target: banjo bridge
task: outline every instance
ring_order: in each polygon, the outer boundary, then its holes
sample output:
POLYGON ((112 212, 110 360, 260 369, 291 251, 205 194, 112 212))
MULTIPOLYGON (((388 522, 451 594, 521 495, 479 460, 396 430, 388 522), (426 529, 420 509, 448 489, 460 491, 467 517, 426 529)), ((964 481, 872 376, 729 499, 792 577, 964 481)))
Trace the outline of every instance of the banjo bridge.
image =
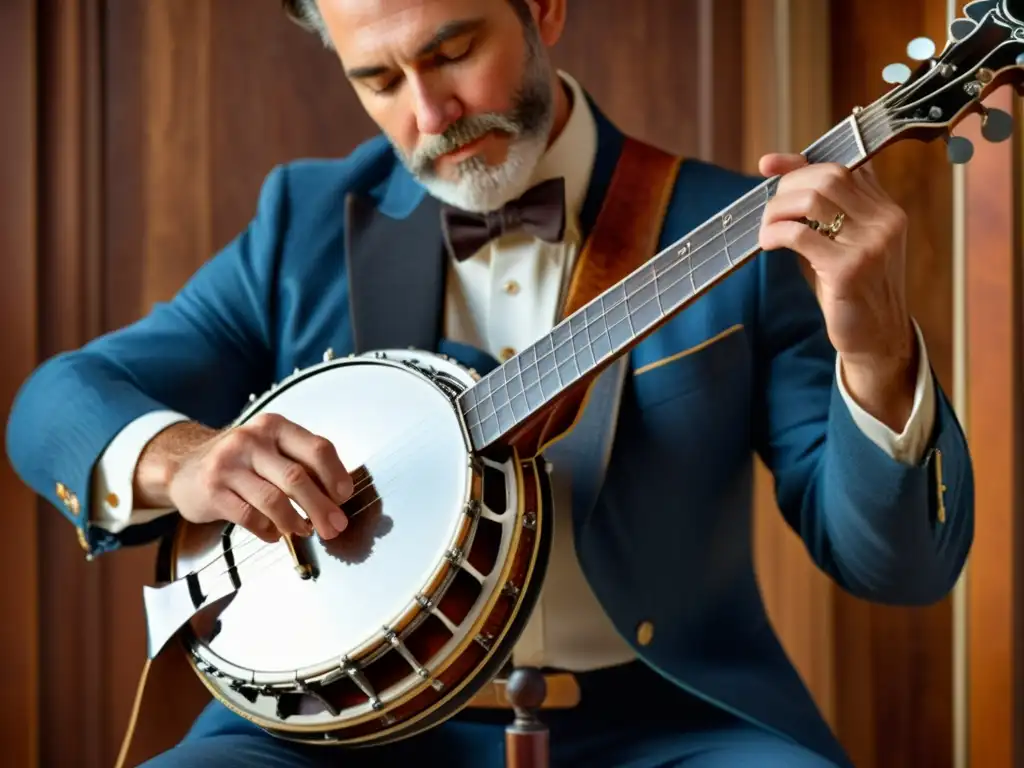
POLYGON ((302 543, 296 544, 294 535, 288 534, 283 537, 293 561, 295 569, 301 579, 306 580, 315 579, 317 575, 317 571, 313 564, 307 559, 304 545, 302 543))

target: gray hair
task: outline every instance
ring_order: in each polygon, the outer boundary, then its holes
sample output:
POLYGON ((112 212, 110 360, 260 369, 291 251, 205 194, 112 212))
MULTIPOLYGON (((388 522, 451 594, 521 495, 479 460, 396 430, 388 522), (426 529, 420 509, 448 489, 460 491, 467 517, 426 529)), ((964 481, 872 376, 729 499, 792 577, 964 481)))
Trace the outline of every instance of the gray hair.
MULTIPOLYGON (((283 9, 290 19, 304 29, 317 35, 326 47, 333 48, 326 26, 315 0, 282 0, 283 9)), ((534 21, 525 0, 508 0, 516 14, 524 25, 530 25, 534 21)))
POLYGON ((316 4, 316 0, 281 0, 285 12, 291 20, 304 29, 317 35, 328 49, 333 47, 321 14, 316 4))

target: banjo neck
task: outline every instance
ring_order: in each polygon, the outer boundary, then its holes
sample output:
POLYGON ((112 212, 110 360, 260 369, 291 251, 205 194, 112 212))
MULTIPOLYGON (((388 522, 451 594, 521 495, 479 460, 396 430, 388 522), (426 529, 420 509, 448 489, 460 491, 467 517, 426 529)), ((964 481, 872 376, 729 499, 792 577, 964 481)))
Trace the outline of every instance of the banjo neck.
MULTIPOLYGON (((559 323, 549 333, 487 374, 459 397, 457 403, 473 448, 479 452, 534 424, 539 416, 572 392, 577 392, 609 365, 629 351, 702 294, 759 253, 758 236, 765 208, 777 191, 779 177, 767 179, 559 323)), ((863 109, 836 125, 802 153, 811 163, 834 162, 852 168, 862 164, 894 136, 888 119, 863 109)))

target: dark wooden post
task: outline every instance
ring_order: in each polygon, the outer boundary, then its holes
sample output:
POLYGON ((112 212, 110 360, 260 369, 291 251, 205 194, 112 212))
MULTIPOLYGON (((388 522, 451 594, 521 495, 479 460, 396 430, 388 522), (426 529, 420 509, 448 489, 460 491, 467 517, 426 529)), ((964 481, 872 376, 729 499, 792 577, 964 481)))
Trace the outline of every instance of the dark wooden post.
POLYGON ((506 729, 506 768, 549 768, 549 736, 547 728, 536 715, 547 695, 546 684, 543 674, 536 668, 517 668, 511 674, 506 685, 506 696, 514 708, 515 719, 506 729))

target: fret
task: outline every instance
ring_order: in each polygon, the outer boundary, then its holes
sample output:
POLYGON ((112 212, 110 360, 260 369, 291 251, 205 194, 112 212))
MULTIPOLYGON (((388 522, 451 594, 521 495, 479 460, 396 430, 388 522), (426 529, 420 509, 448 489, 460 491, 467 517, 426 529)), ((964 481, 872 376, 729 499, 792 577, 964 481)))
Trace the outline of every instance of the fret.
POLYGON ((554 350, 554 364, 560 388, 564 389, 576 380, 580 374, 577 363, 569 324, 559 324, 551 333, 554 350))
MULTIPOLYGON (((734 202, 555 327, 551 332, 492 372, 459 398, 474 447, 484 448, 548 404, 566 389, 636 343, 637 339, 659 325, 703 291, 758 252, 760 227, 766 205, 777 193, 779 178, 764 181, 734 202)), ((891 128, 877 119, 860 121, 855 114, 835 127, 803 152, 811 163, 836 162, 851 167, 866 159, 867 152, 891 135, 891 128)))
POLYGON ((634 337, 638 336, 663 318, 660 298, 658 291, 658 274, 653 264, 649 263, 633 275, 629 276, 625 282, 625 292, 627 296, 627 309, 631 324, 631 329, 634 337))
POLYGON ((608 332, 607 323, 603 310, 603 297, 599 297, 595 301, 588 305, 583 310, 585 317, 585 332, 594 357, 599 362, 611 353, 612 347, 608 332))
POLYGON ((586 317, 584 313, 576 313, 569 319, 571 335, 574 340, 574 347, 576 351, 576 361, 582 375, 591 370, 597 365, 598 361, 595 357, 594 350, 589 337, 589 329, 586 323, 586 317))
POLYGON ((699 292, 707 287, 729 270, 732 266, 726 255, 726 251, 724 247, 725 239, 724 233, 717 236, 709 245, 705 253, 698 252, 698 256, 691 265, 691 274, 699 292))
POLYGON ((852 119, 845 120, 834 127, 805 150, 804 154, 811 163, 838 163, 847 167, 851 167, 866 159, 867 155, 860 125, 855 116, 851 116, 852 119))
POLYGON ((760 223, 763 216, 764 206, 762 203, 755 220, 753 219, 747 224, 727 233, 728 245, 731 254, 741 254, 743 258, 751 252, 760 248, 759 241, 760 223))

